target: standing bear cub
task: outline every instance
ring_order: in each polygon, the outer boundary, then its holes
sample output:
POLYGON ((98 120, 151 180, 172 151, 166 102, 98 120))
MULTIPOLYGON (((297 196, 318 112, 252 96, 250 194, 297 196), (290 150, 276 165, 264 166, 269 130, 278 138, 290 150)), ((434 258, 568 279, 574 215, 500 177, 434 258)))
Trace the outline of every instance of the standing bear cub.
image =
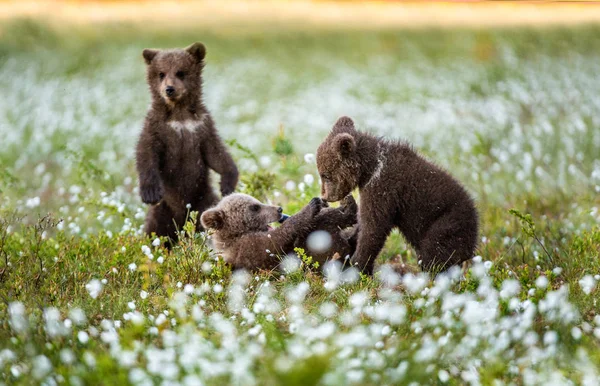
POLYGON ((409 144, 382 139, 355 129, 353 121, 347 117, 341 117, 317 150, 317 166, 322 182, 322 198, 327 201, 339 201, 358 186, 360 196, 357 245, 350 262, 366 273, 372 274, 375 260, 393 228, 397 227, 416 251, 424 270, 436 273, 472 258, 477 241, 478 229, 478 216, 472 199, 459 182, 439 167, 428 161, 414 151, 409 144))
POLYGON ((173 241, 177 239, 177 230, 183 226, 189 211, 202 212, 215 204, 218 200, 210 185, 209 168, 221 175, 220 188, 222 196, 234 192, 238 179, 238 169, 215 129, 215 125, 202 99, 202 72, 206 51, 203 44, 195 43, 185 49, 164 50, 146 49, 142 53, 147 66, 147 81, 151 92, 152 100, 137 146, 136 163, 139 175, 141 200, 145 203, 152 205, 149 209, 145 224, 145 232, 149 235, 154 232, 159 236, 169 236, 173 241))
POLYGON ((305 248, 310 254, 306 239, 312 231, 322 230, 331 234, 331 246, 327 252, 323 251, 313 256, 321 265, 328 258, 335 254, 348 254, 352 252, 352 243, 345 235, 345 230, 357 223, 357 207, 351 195, 345 199, 339 208, 327 208, 321 198, 314 198, 300 212, 284 220, 281 207, 263 204, 255 198, 246 194, 236 193, 223 198, 216 207, 205 211, 200 218, 203 226, 215 231, 212 237, 214 247, 234 269, 244 269, 253 270, 262 269, 271 270, 279 265, 281 256, 292 253, 295 247, 305 248), (273 229, 268 224, 283 221, 280 227, 273 229))

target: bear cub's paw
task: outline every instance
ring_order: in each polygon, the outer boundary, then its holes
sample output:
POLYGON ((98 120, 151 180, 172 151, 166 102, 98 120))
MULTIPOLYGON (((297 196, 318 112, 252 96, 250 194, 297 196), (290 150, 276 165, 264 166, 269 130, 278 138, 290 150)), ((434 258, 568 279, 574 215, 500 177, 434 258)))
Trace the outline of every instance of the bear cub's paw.
POLYGON ((358 206, 354 198, 350 193, 349 195, 344 198, 340 203, 340 208, 346 213, 352 215, 352 214, 356 214, 358 211, 358 206))
POLYGON ((162 182, 157 179, 147 182, 149 183, 143 184, 140 188, 140 192, 141 198, 143 203, 148 204, 155 204, 159 202, 163 198, 164 192, 164 188, 162 182))
POLYGON ((312 217, 316 216, 321 210, 322 208, 327 207, 325 203, 322 199, 318 197, 313 197, 307 206, 307 207, 311 216, 312 217))

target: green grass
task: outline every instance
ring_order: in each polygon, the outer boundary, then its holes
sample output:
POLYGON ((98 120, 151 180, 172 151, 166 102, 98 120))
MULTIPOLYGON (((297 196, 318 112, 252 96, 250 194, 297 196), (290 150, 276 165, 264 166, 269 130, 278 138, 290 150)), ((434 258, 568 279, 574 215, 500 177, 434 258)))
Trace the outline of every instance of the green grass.
MULTIPOLYGON (((384 30, 380 31, 254 30, 243 33, 224 25, 220 30, 164 30, 125 25, 55 28, 33 21, 18 21, 0 26, 0 87, 6 93, 0 108, 0 300, 0 383, 116 384, 170 381, 212 384, 444 384, 466 384, 474 375, 483 385, 499 381, 518 384, 595 380, 600 368, 597 276, 600 272, 600 124, 598 90, 600 30, 597 26, 499 30, 384 30), (313 153, 339 114, 354 116, 360 127, 414 143, 419 150, 458 177, 475 197, 481 218, 480 262, 448 285, 426 281, 417 292, 410 278, 391 291, 377 279, 366 277, 332 287, 333 277, 326 278, 304 266, 289 276, 267 271, 239 277, 207 247, 205 235, 192 232, 170 252, 154 246, 139 232, 146 211, 139 199, 132 151, 149 101, 141 52, 144 47, 181 47, 200 40, 208 47, 205 87, 207 103, 242 172, 239 190, 284 205, 286 213, 294 213, 320 192, 318 182, 303 183, 305 174, 317 175, 314 163, 305 161, 305 153, 313 153), (106 280, 98 297, 93 299, 86 285, 95 280, 106 280), (17 303, 24 305, 27 327, 19 329, 17 303), (86 321, 78 325, 72 310, 83 310, 86 321), (503 296, 512 279, 519 283, 517 291, 503 296), (454 295, 460 300, 450 312, 444 308, 454 295), (231 304, 241 287, 243 301, 231 304), (59 321, 53 320, 51 307, 58 309, 59 321), (529 320, 526 311, 533 303, 535 311, 529 320)), ((379 260, 402 259, 417 272, 414 252, 399 233, 393 233, 379 260)))

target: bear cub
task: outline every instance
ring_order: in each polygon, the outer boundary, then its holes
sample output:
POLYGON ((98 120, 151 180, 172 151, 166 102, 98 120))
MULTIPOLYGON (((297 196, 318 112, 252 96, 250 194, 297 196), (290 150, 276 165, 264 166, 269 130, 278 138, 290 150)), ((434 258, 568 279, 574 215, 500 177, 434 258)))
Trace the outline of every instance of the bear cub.
MULTIPOLYGON (((256 270, 261 269, 270 270, 276 268, 280 262, 280 257, 293 252, 294 247, 301 247, 307 249, 306 240, 309 234, 316 230, 325 230, 332 235, 332 245, 329 249, 329 255, 346 253, 351 254, 352 250, 351 241, 344 237, 344 231, 355 224, 357 220, 357 205, 351 197, 338 208, 328 208, 320 198, 314 198, 301 211, 285 220, 280 227, 274 229, 269 226, 270 223, 281 221, 284 216, 281 207, 264 204, 247 194, 235 193, 223 198, 216 207, 205 211, 201 217, 202 226, 214 230, 213 239, 213 246, 234 269, 256 270)), ((325 252, 314 258, 321 263, 326 261, 325 252)))
POLYGON ((206 50, 203 44, 195 43, 185 49, 164 50, 144 49, 143 55, 147 68, 147 79, 152 99, 136 149, 136 164, 139 176, 141 200, 150 205, 145 224, 145 232, 149 235, 154 232, 159 236, 169 236, 174 242, 177 238, 177 232, 184 224, 189 211, 202 212, 215 204, 218 200, 210 185, 209 168, 221 175, 220 185, 221 195, 233 193, 238 180, 238 169, 218 134, 211 116, 202 100, 202 72, 206 50))
POLYGON ((356 250, 350 261, 352 265, 369 274, 373 273, 374 262, 393 228, 397 227, 416 251, 423 270, 436 273, 472 258, 477 243, 478 227, 478 215, 472 199, 459 182, 439 167, 423 158, 406 143, 386 140, 355 129, 353 121, 347 117, 341 117, 317 150, 317 166, 322 182, 321 196, 324 200, 333 202, 342 199, 358 186, 360 197, 358 232, 356 250))

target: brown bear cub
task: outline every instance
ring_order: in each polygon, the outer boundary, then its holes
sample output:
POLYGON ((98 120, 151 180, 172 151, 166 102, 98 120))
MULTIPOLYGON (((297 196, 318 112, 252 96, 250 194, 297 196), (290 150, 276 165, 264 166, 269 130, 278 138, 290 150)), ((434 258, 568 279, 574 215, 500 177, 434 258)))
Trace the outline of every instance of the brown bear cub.
POLYGON ((306 248, 306 237, 315 230, 326 230, 332 234, 332 245, 329 250, 330 254, 349 252, 350 243, 341 236, 342 230, 355 224, 357 220, 356 213, 356 203, 351 198, 344 202, 345 206, 337 208, 324 208, 325 203, 319 198, 314 198, 301 211, 285 220, 280 227, 273 229, 268 224, 282 220, 282 207, 267 205, 246 194, 235 193, 223 198, 216 207, 205 211, 201 217, 202 226, 214 230, 213 239, 213 246, 234 269, 242 269, 254 270, 261 269, 270 270, 276 268, 281 263, 281 257, 293 252, 295 246, 306 248))
POLYGON ((358 186, 360 196, 357 244, 351 263, 366 273, 372 274, 374 262, 393 228, 397 227, 416 251, 424 270, 436 273, 472 258, 478 237, 478 215, 472 199, 460 183, 447 173, 415 152, 409 144, 395 141, 389 141, 355 129, 353 121, 347 117, 341 117, 317 150, 317 166, 322 182, 322 199, 332 202, 342 199, 358 186))
POLYGON ((197 42, 185 49, 164 50, 144 49, 143 57, 147 65, 147 81, 153 98, 137 145, 136 162, 140 183, 140 194, 143 202, 151 205, 145 222, 145 232, 149 235, 154 232, 159 236, 168 236, 173 240, 177 240, 177 232, 184 224, 189 211, 202 212, 215 204, 218 200, 210 185, 209 168, 221 175, 220 188, 222 196, 234 192, 238 179, 238 169, 218 134, 211 116, 202 101, 202 73, 206 51, 203 44, 197 42))

